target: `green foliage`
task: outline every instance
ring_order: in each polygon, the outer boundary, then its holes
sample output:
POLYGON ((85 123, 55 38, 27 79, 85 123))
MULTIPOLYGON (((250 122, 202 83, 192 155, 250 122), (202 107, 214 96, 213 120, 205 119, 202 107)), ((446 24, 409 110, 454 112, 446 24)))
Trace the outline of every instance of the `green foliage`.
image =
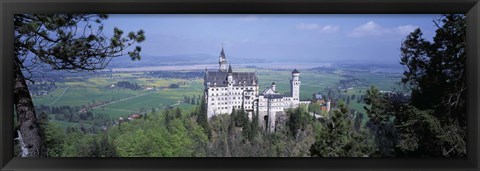
POLYGON ((318 103, 310 103, 308 106, 308 112, 312 112, 316 114, 318 114, 322 113, 321 109, 321 105, 318 103))
MULTIPOLYGON (((118 127, 114 128, 113 132, 120 131, 120 134, 112 133, 116 150, 120 157, 166 157, 181 156, 185 157, 202 156, 206 156, 206 146, 208 142, 208 138, 201 126, 197 124, 193 118, 181 118, 173 118, 169 123, 169 125, 158 124, 158 120, 151 118, 144 120, 137 120, 127 123, 125 123, 118 127), (121 126, 125 128, 124 130, 120 130, 121 126), (138 125, 144 125, 139 129, 138 125)), ((156 119, 166 119, 166 116, 156 119)))
POLYGON ((180 108, 176 108, 175 113, 175 118, 181 118, 182 117, 182 113, 180 108))
POLYGON ((287 110, 287 114, 289 117, 289 118, 286 123, 294 139, 297 136, 298 132, 302 131, 300 130, 305 130, 308 124, 311 124, 313 119, 305 109, 306 108, 301 107, 297 107, 299 108, 291 109, 287 110))
POLYGON ((416 125, 413 127, 400 127, 400 142, 399 147, 403 154, 417 156, 466 156, 466 150, 466 66, 466 16, 463 14, 449 14, 443 16, 439 19, 434 21, 438 28, 432 42, 423 39, 421 30, 417 29, 406 38, 401 47, 401 64, 407 68, 402 79, 403 83, 408 86, 411 92, 411 102, 409 107, 402 113, 398 113, 399 117, 397 123, 404 125, 416 125), (424 138, 430 138, 431 144, 423 143, 424 138))
POLYGON ((370 156, 373 152, 373 144, 369 140, 368 134, 364 133, 358 133, 353 130, 351 119, 348 114, 348 110, 344 104, 340 102, 339 109, 334 111, 331 119, 327 121, 325 126, 316 131, 319 132, 315 142, 310 148, 310 155, 317 157, 363 157, 370 156))
POLYGON ((436 117, 432 116, 432 110, 420 110, 414 107, 408 106, 405 110, 401 112, 396 120, 397 123, 402 123, 402 125, 397 125, 400 134, 399 139, 397 146, 399 149, 399 155, 414 156, 426 156, 430 157, 437 156, 442 156, 442 150, 440 149, 442 141, 441 137, 438 136, 441 135, 441 126, 439 121, 436 117))
POLYGON ((98 148, 95 142, 94 137, 95 136, 91 135, 85 134, 80 131, 76 129, 72 129, 74 130, 67 132, 65 140, 63 146, 63 150, 62 157, 88 157, 97 156, 98 151, 97 153, 96 149, 98 148))
POLYGON ((48 115, 42 112, 39 117, 39 121, 41 134, 42 144, 42 152, 40 153, 42 157, 61 157, 63 148, 62 150, 63 141, 65 138, 65 136, 61 128, 57 125, 48 121, 48 115))
MULTIPOLYGON (((366 122, 366 126, 374 137, 376 149, 376 155, 381 156, 386 156, 390 157, 394 156, 394 148, 398 140, 397 130, 394 128, 394 124, 393 119, 396 113, 400 113, 399 109, 400 109, 405 105, 395 103, 394 99, 390 98, 387 94, 381 94, 377 88, 373 86, 368 90, 367 89, 364 100, 369 107, 365 106, 364 108, 370 121, 366 122)), ((394 96, 396 95, 389 95, 394 96)))
POLYGON ((115 147, 113 143, 113 142, 107 132, 107 133, 103 133, 96 136, 97 137, 98 149, 98 156, 96 157, 117 157, 118 155, 115 147))
MULTIPOLYGON (((129 32, 127 36, 123 35, 123 31, 118 28, 114 28, 112 37, 107 37, 102 34, 103 30, 103 20, 107 19, 106 15, 72 14, 16 14, 14 17, 15 33, 16 37, 15 42, 15 56, 21 60, 34 55, 36 59, 31 61, 37 61, 41 63, 50 65, 53 69, 80 70, 91 70, 103 68, 107 65, 109 60, 105 60, 106 58, 120 56, 128 54, 134 60, 139 60, 141 48, 137 46, 127 53, 122 52, 134 44, 145 40, 145 33, 142 29, 136 32, 129 32)), ((19 64, 23 70, 26 68, 23 64, 19 64)))
POLYGON ((365 101, 369 107, 364 107, 370 119, 367 126, 375 137, 377 150, 377 155, 383 156, 446 157, 461 157, 466 155, 466 144, 465 73, 465 14, 448 14, 435 21, 438 28, 432 42, 425 40, 420 29, 413 31, 403 42, 401 48, 401 64, 406 67, 402 80, 411 93, 408 100, 402 93, 382 94, 374 87, 367 91, 365 101))
POLYGON ((165 125, 169 125, 172 119, 172 115, 171 117, 172 114, 170 114, 170 110, 168 109, 166 109, 164 113, 165 119, 165 125))
POLYGON ((251 125, 250 134, 250 139, 248 140, 253 141, 254 138, 259 135, 260 131, 261 131, 260 128, 259 118, 258 109, 256 113, 253 113, 251 125))
POLYGON ((207 133, 206 135, 203 128, 203 127, 195 123, 195 121, 191 119, 187 119, 185 123, 185 127, 187 128, 189 136, 194 143, 194 147, 192 156, 197 157, 205 157, 208 155, 207 154, 206 150, 209 142, 207 133))
POLYGON ((376 124, 387 122, 391 122, 391 116, 389 113, 389 106, 388 108, 389 103, 388 99, 384 98, 383 96, 376 87, 372 86, 371 87, 371 88, 366 91, 366 94, 364 100, 366 104, 370 106, 370 107, 365 106, 364 108, 367 114, 368 118, 370 118, 370 120, 376 124))
POLYGON ((195 115, 197 115, 197 123, 201 126, 202 126, 204 131, 208 136, 210 139, 212 136, 211 129, 208 123, 208 118, 206 106, 205 101, 205 99, 202 95, 201 102, 197 107, 194 112, 195 115))
MULTIPOLYGON (((122 36, 123 31, 117 28, 114 29, 114 34, 111 38, 107 37, 103 34, 103 27, 102 20, 108 19, 108 15, 68 14, 14 14, 14 33, 15 37, 14 44, 14 64, 15 72, 14 76, 15 84, 14 90, 15 107, 23 109, 25 111, 18 111, 17 116, 22 119, 17 122, 23 135, 27 135, 23 140, 29 145, 25 155, 35 157, 47 155, 39 153, 45 152, 41 143, 45 141, 41 139, 42 130, 38 126, 35 110, 30 93, 26 84, 26 80, 23 72, 31 74, 33 68, 39 66, 47 66, 46 68, 57 70, 72 70, 76 71, 101 69, 105 68, 110 61, 110 57, 117 57, 125 55, 124 52, 135 43, 143 42, 145 39, 144 31, 130 32, 127 37, 122 36), (24 61, 29 61, 29 64, 24 64, 24 61), (29 126, 29 130, 24 128, 29 126)), ((134 60, 140 60, 140 55, 141 47, 138 46, 127 54, 134 60)))

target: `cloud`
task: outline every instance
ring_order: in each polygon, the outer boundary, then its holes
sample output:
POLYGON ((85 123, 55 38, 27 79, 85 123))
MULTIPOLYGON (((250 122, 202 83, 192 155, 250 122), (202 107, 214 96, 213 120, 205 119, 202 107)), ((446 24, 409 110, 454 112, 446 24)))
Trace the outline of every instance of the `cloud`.
POLYGON ((299 23, 296 28, 302 30, 316 30, 320 32, 327 33, 333 33, 339 30, 340 27, 339 26, 331 25, 322 26, 318 24, 313 23, 309 24, 303 23, 299 23))
POLYGON ((318 31, 322 32, 329 33, 337 32, 339 30, 339 26, 329 25, 323 27, 318 31))
POLYGON ((403 35, 407 35, 414 31, 416 29, 420 27, 413 25, 405 25, 403 26, 398 26, 396 29, 397 32, 403 35))
POLYGON ((351 32, 350 32, 349 36, 355 37, 372 36, 380 36, 386 34, 390 32, 388 29, 384 28, 381 26, 372 21, 370 21, 357 27, 351 32))
POLYGON ((241 21, 250 22, 259 20, 259 17, 254 15, 248 15, 240 18, 241 21))
POLYGON ((353 31, 348 34, 349 36, 354 37, 376 36, 383 36, 389 34, 397 34, 404 35, 408 34, 417 28, 418 28, 418 26, 410 25, 406 25, 390 28, 383 27, 373 21, 370 21, 357 27, 353 29, 353 31))
POLYGON ((320 25, 316 24, 309 24, 301 23, 297 25, 297 29, 304 30, 315 30, 320 28, 320 25))

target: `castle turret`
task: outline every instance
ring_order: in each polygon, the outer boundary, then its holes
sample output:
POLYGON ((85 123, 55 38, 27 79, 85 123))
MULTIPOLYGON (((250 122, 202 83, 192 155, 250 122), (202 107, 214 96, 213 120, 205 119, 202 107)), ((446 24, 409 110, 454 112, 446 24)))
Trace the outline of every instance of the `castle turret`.
POLYGON ((231 65, 230 64, 228 70, 227 74, 227 76, 228 74, 227 79, 229 86, 233 83, 233 74, 231 65))
POLYGON ((206 81, 208 77, 208 70, 209 69, 205 68, 204 81, 205 90, 206 89, 208 89, 208 87, 210 84, 210 82, 208 81, 206 81))
POLYGON ((326 103, 326 111, 329 112, 331 107, 330 104, 331 106, 331 101, 329 98, 328 101, 326 103))
POLYGON ((271 87, 271 88, 275 93, 276 91, 276 83, 274 82, 272 82, 271 87))
POLYGON ((227 62, 223 47, 223 46, 222 44, 222 48, 219 58, 219 70, 225 72, 227 72, 227 62))
POLYGON ((230 93, 233 91, 233 74, 231 65, 229 65, 227 75, 227 81, 228 83, 227 88, 228 96, 227 103, 228 101, 227 106, 227 107, 228 110, 226 111, 231 112, 233 109, 233 103, 234 99, 233 101, 232 97, 230 93))
POLYGON ((294 101, 297 102, 301 99, 299 99, 300 93, 300 87, 301 81, 299 79, 300 73, 299 71, 295 69, 292 73, 291 88, 291 95, 294 101))

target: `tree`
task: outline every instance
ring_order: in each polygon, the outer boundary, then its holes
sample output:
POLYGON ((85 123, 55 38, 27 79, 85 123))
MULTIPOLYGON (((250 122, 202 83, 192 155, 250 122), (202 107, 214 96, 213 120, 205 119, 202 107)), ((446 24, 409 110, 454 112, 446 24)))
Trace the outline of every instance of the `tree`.
POLYGON ((207 134, 210 139, 212 135, 212 131, 209 125, 208 120, 207 110, 206 107, 205 99, 202 95, 201 102, 197 107, 195 111, 195 112, 197 115, 197 122, 201 127, 202 125, 204 132, 205 130, 205 134, 207 134))
MULTIPOLYGON (((434 140, 429 140, 439 142, 425 147, 418 146, 414 149, 423 150, 423 155, 442 156, 466 156, 466 107, 466 53, 465 49, 466 45, 466 16, 463 14, 447 14, 434 21, 437 28, 435 35, 432 42, 423 39, 421 30, 417 29, 408 36, 402 44, 401 49, 401 64, 407 68, 403 74, 402 82, 411 90, 410 112, 416 112, 417 114, 405 115, 400 115, 405 123, 416 123, 418 127, 402 127, 399 134, 405 139, 420 139, 424 136, 430 136, 424 132, 435 133, 434 140)), ((411 149, 407 151, 416 151, 411 149)))
POLYGON ((378 89, 373 86, 367 90, 364 98, 365 102, 369 107, 365 106, 364 107, 365 110, 369 119, 366 124, 366 126, 374 137, 377 155, 385 157, 386 156, 390 157, 394 156, 394 147, 396 146, 398 137, 396 131, 394 127, 394 123, 393 119, 396 114, 394 113, 399 113, 400 107, 394 107, 396 106, 403 105, 404 102, 396 103, 397 101, 390 97, 396 95, 392 95, 384 94, 380 93, 378 89))
POLYGON ((98 145, 98 152, 99 156, 97 157, 117 157, 117 153, 114 145, 111 141, 109 137, 108 133, 103 133, 105 134, 101 134, 97 137, 99 137, 97 141, 98 145))
POLYGON ((313 102, 309 104, 308 107, 308 111, 311 112, 315 113, 316 114, 321 113, 321 105, 319 103, 315 103, 313 102))
POLYGON ((384 98, 383 96, 376 87, 372 86, 371 87, 371 88, 366 91, 366 94, 364 100, 366 104, 370 106, 371 107, 364 106, 365 112, 366 110, 367 115, 370 119, 370 120, 376 124, 378 124, 382 122, 389 122, 393 116, 388 114, 388 109, 387 105, 389 105, 389 103, 388 99, 384 98))
POLYGON ((175 111, 175 118, 181 118, 182 116, 181 109, 177 107, 175 111))
POLYGON ((232 110, 232 112, 229 118, 229 123, 228 132, 229 138, 233 137, 235 131, 236 125, 235 120, 237 113, 236 115, 236 111, 234 107, 232 110))
POLYGON ((297 135, 297 133, 301 131, 301 130, 305 130, 307 126, 307 124, 311 123, 312 119, 312 116, 311 118, 306 110, 302 107, 298 107, 294 109, 290 109, 287 111, 287 115, 289 116, 287 123, 286 123, 294 139, 297 135))
POLYGON ((166 109, 164 113, 165 121, 165 125, 167 125, 167 127, 170 123, 172 119, 171 115, 170 117, 171 113, 170 115, 170 110, 168 109, 166 109))
POLYGON ((31 14, 16 14, 14 17, 14 28, 15 32, 14 49, 14 103, 17 114, 17 128, 21 134, 26 147, 22 157, 35 157, 40 156, 42 141, 40 135, 40 130, 31 96, 26 81, 30 79, 23 74, 25 72, 31 75, 32 71, 35 67, 42 67, 55 70, 88 71, 105 68, 112 58, 123 56, 128 54, 132 60, 140 60, 140 55, 141 47, 137 45, 134 49, 129 49, 134 43, 145 41, 144 31, 133 32, 129 32, 128 35, 123 35, 123 31, 117 28, 114 29, 113 36, 109 38, 103 34, 103 26, 102 22, 109 17, 105 15, 71 14, 47 14, 43 15, 31 14))
POLYGON ((258 109, 253 115, 251 125, 251 139, 253 139, 257 136, 260 131, 259 124, 259 118, 258 109))
POLYGON ((39 117, 40 131, 41 132, 42 148, 41 156, 44 157, 59 157, 61 156, 63 141, 65 137, 63 132, 61 128, 58 126, 49 122, 47 113, 42 112, 39 117))
POLYGON ((373 147, 371 143, 368 136, 364 132, 358 133, 354 131, 352 125, 351 118, 349 118, 348 110, 344 103, 340 101, 339 105, 338 110, 333 111, 333 115, 332 115, 330 120, 327 121, 326 125, 319 130, 319 134, 316 139, 315 143, 310 147, 310 155, 317 157, 359 157, 370 156, 373 151, 373 147))

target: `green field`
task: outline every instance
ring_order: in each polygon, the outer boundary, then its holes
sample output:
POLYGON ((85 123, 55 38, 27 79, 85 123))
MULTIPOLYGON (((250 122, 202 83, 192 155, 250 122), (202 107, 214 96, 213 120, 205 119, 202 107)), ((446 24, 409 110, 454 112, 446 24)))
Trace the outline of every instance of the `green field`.
MULTIPOLYGON (((92 109, 93 114, 105 114, 112 118, 125 117, 132 113, 145 112, 149 112, 152 108, 158 111, 162 110, 166 107, 179 107, 183 110, 192 110, 196 105, 187 104, 183 103, 183 97, 202 96, 204 87, 202 79, 191 79, 159 78, 155 79, 142 77, 137 76, 143 72, 123 72, 119 73, 113 73, 109 76, 101 75, 93 75, 88 78, 68 77, 62 82, 55 84, 59 87, 47 95, 41 96, 33 96, 34 105, 60 106, 64 105, 75 106, 85 106, 100 103, 104 105, 92 109), (120 81, 128 81, 137 84, 142 87, 156 87, 156 89, 150 90, 143 89, 138 90, 134 90, 122 88, 109 88, 109 86, 120 81), (184 83, 178 88, 166 89, 171 83, 184 83)), ((300 70, 301 90, 301 100, 311 99, 313 93, 319 92, 326 95, 325 88, 332 87, 336 87, 340 80, 344 80, 345 71, 339 69, 332 72, 324 72, 309 70, 300 70)), ((353 87, 342 93, 349 95, 355 94, 357 96, 363 95, 370 85, 374 85, 381 90, 390 90, 400 87, 394 83, 399 81, 401 77, 389 74, 361 72, 354 74, 356 78, 363 80, 361 85, 353 87)), ((271 85, 272 82, 276 82, 278 91, 282 94, 290 94, 290 88, 291 70, 245 69, 236 69, 237 72, 257 72, 260 91, 271 85)), ((356 99, 351 101, 349 107, 363 113, 366 111, 363 108, 364 104, 359 104, 356 99)), ((70 125, 74 126, 79 124, 60 121, 54 121, 64 128, 70 125)))
MULTIPOLYGON (((133 98, 123 101, 115 103, 99 108, 93 110, 94 113, 103 113, 113 117, 125 116, 131 113, 139 112, 142 108, 147 111, 150 111, 152 107, 157 110, 171 105, 171 106, 175 107, 178 105, 182 104, 183 96, 201 95, 202 91, 198 91, 192 86, 188 87, 186 86, 175 89, 165 89, 156 91, 146 95, 133 98)), ((195 107, 192 105, 181 105, 184 107, 190 108, 195 107)), ((198 80, 194 82, 198 82, 198 80)))
MULTIPOLYGON (((301 85, 300 98, 303 100, 310 99, 312 98, 312 94, 318 92, 322 92, 326 87, 330 87, 335 85, 339 80, 344 79, 340 75, 336 74, 328 73, 322 73, 314 71, 310 71, 300 71, 300 77, 301 85)), ((264 70, 258 70, 257 73, 260 87, 260 91, 270 86, 272 82, 275 82, 277 86, 277 90, 282 94, 290 94, 290 81, 292 77, 291 74, 292 71, 288 70, 289 71, 264 70)))

